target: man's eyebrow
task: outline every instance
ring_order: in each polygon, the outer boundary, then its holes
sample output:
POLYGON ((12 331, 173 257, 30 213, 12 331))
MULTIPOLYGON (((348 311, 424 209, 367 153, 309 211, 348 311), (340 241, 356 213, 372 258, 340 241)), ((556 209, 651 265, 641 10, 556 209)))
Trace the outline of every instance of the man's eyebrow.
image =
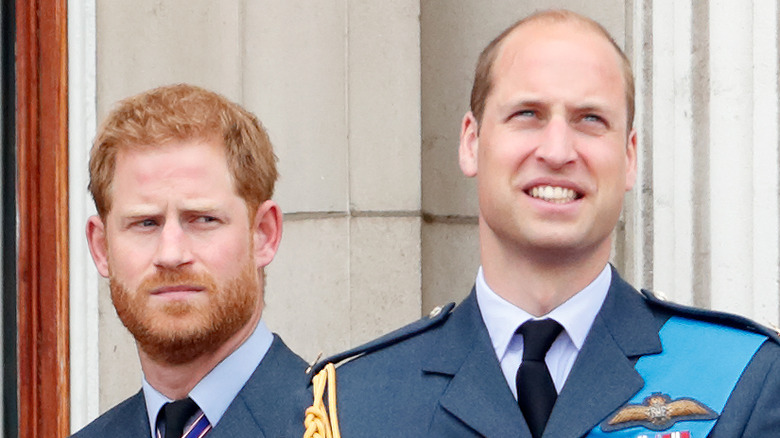
POLYGON ((183 202, 179 210, 187 212, 209 212, 218 210, 220 208, 219 203, 211 200, 192 200, 190 201, 183 202))
POLYGON ((150 205, 139 205, 130 207, 124 210, 120 210, 119 213, 124 217, 133 217, 152 216, 160 214, 160 208, 150 205))
POLYGON ((591 111, 609 112, 613 111, 611 107, 608 102, 604 102, 596 100, 588 100, 581 103, 575 103, 570 105, 569 108, 578 111, 586 111, 593 110, 591 111))
POLYGON ((545 105, 544 99, 533 97, 519 97, 515 99, 510 99, 503 105, 500 107, 511 108, 530 106, 535 107, 545 105))
POLYGON ((512 113, 520 109, 538 109, 546 106, 545 102, 541 99, 535 98, 529 98, 519 97, 516 99, 510 99, 498 105, 497 109, 500 114, 510 115, 507 113, 512 113))
MULTIPOLYGON (((134 205, 118 212, 124 217, 132 217, 153 216, 165 214, 165 208, 161 208, 153 205, 134 205)), ((192 201, 185 201, 176 209, 182 212, 212 212, 220 209, 219 203, 214 201, 206 200, 196 200, 192 201)))

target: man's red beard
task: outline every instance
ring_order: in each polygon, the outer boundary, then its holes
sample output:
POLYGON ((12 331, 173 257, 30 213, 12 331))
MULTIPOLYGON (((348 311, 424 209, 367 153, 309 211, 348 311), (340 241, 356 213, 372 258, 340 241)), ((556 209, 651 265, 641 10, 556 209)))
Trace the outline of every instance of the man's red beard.
POLYGON ((257 307, 261 295, 256 269, 250 262, 239 276, 219 286, 211 275, 203 273, 195 273, 184 270, 162 270, 143 280, 136 291, 131 292, 112 275, 110 279, 111 297, 118 315, 123 323, 132 334, 141 350, 154 360, 174 364, 187 363, 204 354, 214 352, 250 320, 257 307), (208 300, 198 300, 194 302, 179 300, 152 306, 150 292, 161 287, 175 285, 196 285, 204 288, 202 294, 207 294, 208 300))

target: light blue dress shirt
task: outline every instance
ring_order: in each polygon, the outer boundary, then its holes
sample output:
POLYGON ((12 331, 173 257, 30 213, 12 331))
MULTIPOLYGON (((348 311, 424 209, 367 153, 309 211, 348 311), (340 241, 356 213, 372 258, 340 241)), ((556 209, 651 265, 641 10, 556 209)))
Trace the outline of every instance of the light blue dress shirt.
POLYGON ((515 398, 517 394, 515 380, 517 371, 522 361, 523 347, 522 335, 514 335, 517 328, 530 319, 552 319, 558 322, 564 329, 549 349, 545 360, 558 393, 560 393, 592 324, 606 297, 611 280, 611 269, 608 263, 598 276, 587 286, 568 300, 547 314, 538 318, 502 298, 493 291, 485 281, 482 267, 479 268, 475 286, 478 305, 505 378, 515 398))
MULTIPOLYGON (((212 427, 216 426, 233 400, 251 376, 268 351, 273 341, 273 335, 261 319, 250 337, 211 371, 190 391, 189 395, 197 404, 204 413, 212 427)), ((159 411, 165 403, 172 401, 151 386, 144 377, 142 383, 142 388, 146 404, 152 438, 156 436, 156 421, 159 411)))

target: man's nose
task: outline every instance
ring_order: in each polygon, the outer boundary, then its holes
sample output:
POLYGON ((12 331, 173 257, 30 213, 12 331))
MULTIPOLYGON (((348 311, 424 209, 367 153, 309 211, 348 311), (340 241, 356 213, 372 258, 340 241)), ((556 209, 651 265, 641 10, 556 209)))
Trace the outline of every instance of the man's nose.
POLYGON ((180 267, 191 262, 192 258, 189 239, 180 224, 176 221, 166 221, 160 232, 158 246, 154 262, 156 266, 171 269, 180 267))
POLYGON ((577 152, 574 145, 574 135, 572 128, 564 117, 557 116, 550 119, 543 131, 538 146, 535 151, 538 160, 545 162, 550 168, 559 169, 576 160, 577 156, 577 152))

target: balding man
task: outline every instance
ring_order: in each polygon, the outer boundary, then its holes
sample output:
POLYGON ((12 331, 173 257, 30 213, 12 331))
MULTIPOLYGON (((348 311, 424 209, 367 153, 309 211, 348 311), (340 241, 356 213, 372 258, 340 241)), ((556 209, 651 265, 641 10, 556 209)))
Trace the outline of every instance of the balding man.
POLYGON ((637 135, 633 128, 634 88, 630 62, 603 27, 587 18, 568 11, 544 11, 520 21, 493 40, 479 57, 471 98, 471 110, 462 120, 459 155, 462 173, 477 180, 481 264, 472 293, 453 311, 452 305, 379 340, 324 361, 335 362, 358 355, 338 369, 338 410, 342 436, 453 437, 693 437, 780 436, 780 348, 776 334, 737 317, 666 304, 624 282, 609 263, 612 234, 622 209, 624 195, 636 183, 637 135))

